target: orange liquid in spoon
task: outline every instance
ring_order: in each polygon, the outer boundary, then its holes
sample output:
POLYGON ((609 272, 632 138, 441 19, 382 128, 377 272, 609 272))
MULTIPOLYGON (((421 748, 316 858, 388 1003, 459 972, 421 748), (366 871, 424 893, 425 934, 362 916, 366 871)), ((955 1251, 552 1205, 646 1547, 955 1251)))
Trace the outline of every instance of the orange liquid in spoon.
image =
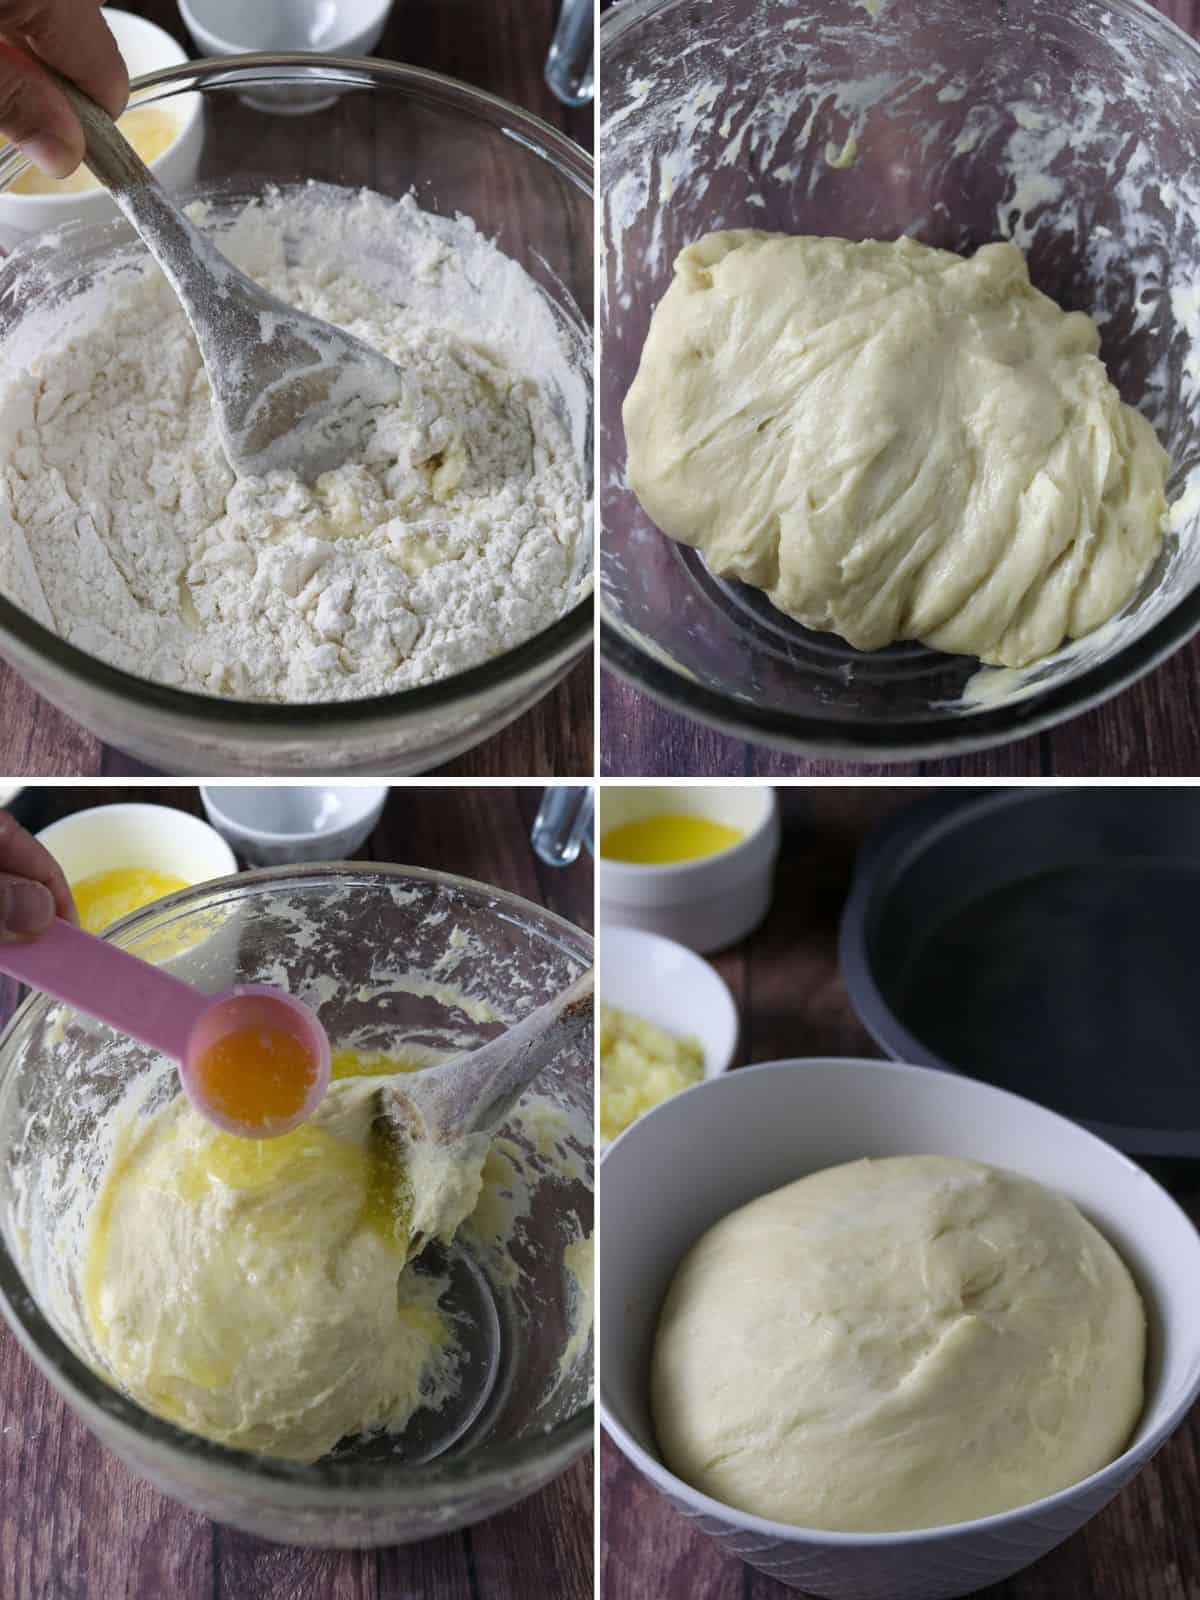
POLYGON ((262 1134, 296 1114, 301 1108, 317 1077, 318 1063, 306 1043, 288 1029, 273 1023, 253 1022, 229 1031, 204 1050, 195 1065, 195 1085, 205 1102, 226 1117, 262 1134))

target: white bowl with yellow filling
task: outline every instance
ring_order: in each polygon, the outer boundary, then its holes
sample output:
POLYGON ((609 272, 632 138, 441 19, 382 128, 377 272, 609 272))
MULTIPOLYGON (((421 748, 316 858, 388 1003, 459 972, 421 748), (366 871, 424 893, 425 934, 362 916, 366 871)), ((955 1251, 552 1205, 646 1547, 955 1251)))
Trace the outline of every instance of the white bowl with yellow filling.
POLYGON ((237 872, 235 854, 218 832, 198 817, 174 807, 137 803, 99 806, 69 815, 41 831, 37 837, 62 868, 74 895, 81 922, 87 931, 99 933, 121 918, 165 896, 237 872))
POLYGON ((679 943, 639 929, 613 928, 606 933, 601 956, 600 1095, 600 1128, 602 1145, 614 1139, 639 1116, 673 1094, 726 1071, 733 1062, 738 1036, 738 1013, 728 986, 710 964, 679 943))
MULTIPOLYGON (((74 221, 105 222, 119 215, 110 197, 84 165, 66 180, 53 180, 29 165, 0 194, 0 244, 11 247, 27 236, 74 221)), ((169 188, 185 187, 195 178, 203 137, 203 107, 200 95, 180 94, 165 102, 139 108, 136 88, 118 126, 163 185, 169 188)), ((172 36, 145 18, 110 7, 103 12, 128 68, 131 81, 186 62, 188 56, 172 36)))
POLYGON ((778 799, 771 786, 636 786, 605 789, 599 800, 598 847, 600 911, 602 923, 645 929, 676 941, 704 955, 727 947, 749 934, 763 919, 769 908, 780 836, 778 799))
POLYGON ((725 1547, 786 1585, 829 1600, 951 1600, 1002 1580, 1069 1537, 1126 1485, 1172 1433, 1200 1394, 1200 1235, 1166 1191, 1120 1152, 1066 1119, 989 1085, 935 1071, 869 1060, 795 1060, 752 1067, 685 1091, 640 1119, 606 1152, 602 1196, 601 1412, 605 1426, 624 1453, 679 1510, 725 1547), (703 1394, 691 1386, 703 1358, 703 1394))

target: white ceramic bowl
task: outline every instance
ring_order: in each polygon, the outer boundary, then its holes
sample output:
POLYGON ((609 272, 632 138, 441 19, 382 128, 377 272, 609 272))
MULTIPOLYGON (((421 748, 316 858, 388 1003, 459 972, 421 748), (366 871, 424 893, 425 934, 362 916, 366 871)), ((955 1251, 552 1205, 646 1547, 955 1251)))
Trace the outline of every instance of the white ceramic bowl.
POLYGON ((137 867, 177 877, 193 886, 237 872, 237 863, 232 851, 216 831, 199 818, 173 807, 136 803, 104 805, 75 813, 45 828, 36 836, 60 865, 69 882, 121 867, 137 867))
MULTIPOLYGON (((780 1582, 827 1600, 949 1600, 1000 1581, 1044 1554, 1079 1528, 1134 1476, 1179 1424, 1200 1393, 1200 1236, 1166 1191, 1120 1152, 1068 1120, 989 1085, 942 1072, 876 1061, 786 1061, 740 1070, 687 1090, 641 1118, 610 1147, 602 1164, 600 1390, 602 1421, 620 1448, 678 1510, 729 1550, 780 1582), (855 1158, 917 1153, 965 1156, 1014 1170, 1059 1189, 1073 1199, 1124 1256, 1146 1300, 1150 1331, 1146 1406, 1133 1438, 1120 1458, 1078 1484, 1028 1506, 979 1520, 907 1533, 857 1535, 792 1527, 741 1513, 697 1492, 665 1468, 658 1455, 648 1405, 648 1364, 659 1306, 676 1266, 698 1235, 738 1206, 808 1173, 855 1158)), ((655 1574, 646 1573, 642 1585, 651 1594, 655 1574)))
POLYGON ((638 786, 606 787, 600 795, 597 833, 601 923, 647 929, 704 954, 735 944, 762 921, 770 905, 772 882, 780 841, 779 807, 775 791, 767 786, 638 786), (661 865, 647 865, 611 860, 602 854, 605 831, 655 814, 683 813, 703 816, 740 829, 745 836, 732 848, 686 862, 661 865))
POLYGON ((676 1036, 696 1038, 703 1049, 705 1079, 718 1076, 732 1065, 738 1038, 738 1012, 729 987, 709 963, 679 943, 639 929, 614 927, 606 929, 601 949, 599 990, 602 1002, 630 1012, 676 1036))
MULTIPOLYGON (((73 221, 104 222, 117 217, 117 210, 107 192, 97 187, 78 193, 20 194, 8 189, 0 191, 0 246, 12 247, 26 237, 73 221)), ((149 165, 167 189, 188 187, 195 179, 203 141, 203 100, 198 94, 178 94, 156 107, 173 117, 178 124, 174 141, 149 165)), ((156 24, 134 14, 106 7, 104 15, 126 62, 131 80, 186 62, 187 56, 177 42, 156 24)))
POLYGON ((378 822, 388 795, 387 785, 351 785, 203 786, 200 793, 209 821, 241 857, 256 866, 345 860, 360 848, 378 822))
POLYGON ((200 52, 210 57, 248 52, 315 51, 325 54, 368 55, 379 41, 394 0, 180 0, 180 13, 200 52))

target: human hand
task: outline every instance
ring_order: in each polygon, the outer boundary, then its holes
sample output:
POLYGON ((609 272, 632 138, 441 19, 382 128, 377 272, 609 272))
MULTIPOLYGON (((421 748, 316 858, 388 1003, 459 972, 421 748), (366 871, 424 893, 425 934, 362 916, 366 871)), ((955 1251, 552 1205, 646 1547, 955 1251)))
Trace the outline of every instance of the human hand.
POLYGON ((100 0, 0 0, 0 135, 17 144, 43 172, 54 179, 69 176, 83 159, 84 139, 81 126, 66 97, 42 69, 41 63, 48 63, 90 95, 115 118, 123 111, 128 97, 128 73, 100 8, 100 0))
POLYGON ((56 915, 77 922, 73 900, 67 882, 54 858, 8 813, 0 811, 0 943, 20 942, 36 937, 47 929, 56 915))

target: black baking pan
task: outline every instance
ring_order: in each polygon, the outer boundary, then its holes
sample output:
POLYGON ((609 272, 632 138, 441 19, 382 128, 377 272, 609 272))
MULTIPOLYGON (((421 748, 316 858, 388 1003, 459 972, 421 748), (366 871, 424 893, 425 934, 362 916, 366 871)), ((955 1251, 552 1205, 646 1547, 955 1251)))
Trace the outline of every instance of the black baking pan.
POLYGON ((840 963, 853 1005, 876 1041, 895 1059, 969 1074, 1026 1096, 1077 1120, 1134 1155, 1200 1157, 1200 787, 1048 788, 942 792, 896 814, 870 838, 860 854, 840 930, 840 963))

